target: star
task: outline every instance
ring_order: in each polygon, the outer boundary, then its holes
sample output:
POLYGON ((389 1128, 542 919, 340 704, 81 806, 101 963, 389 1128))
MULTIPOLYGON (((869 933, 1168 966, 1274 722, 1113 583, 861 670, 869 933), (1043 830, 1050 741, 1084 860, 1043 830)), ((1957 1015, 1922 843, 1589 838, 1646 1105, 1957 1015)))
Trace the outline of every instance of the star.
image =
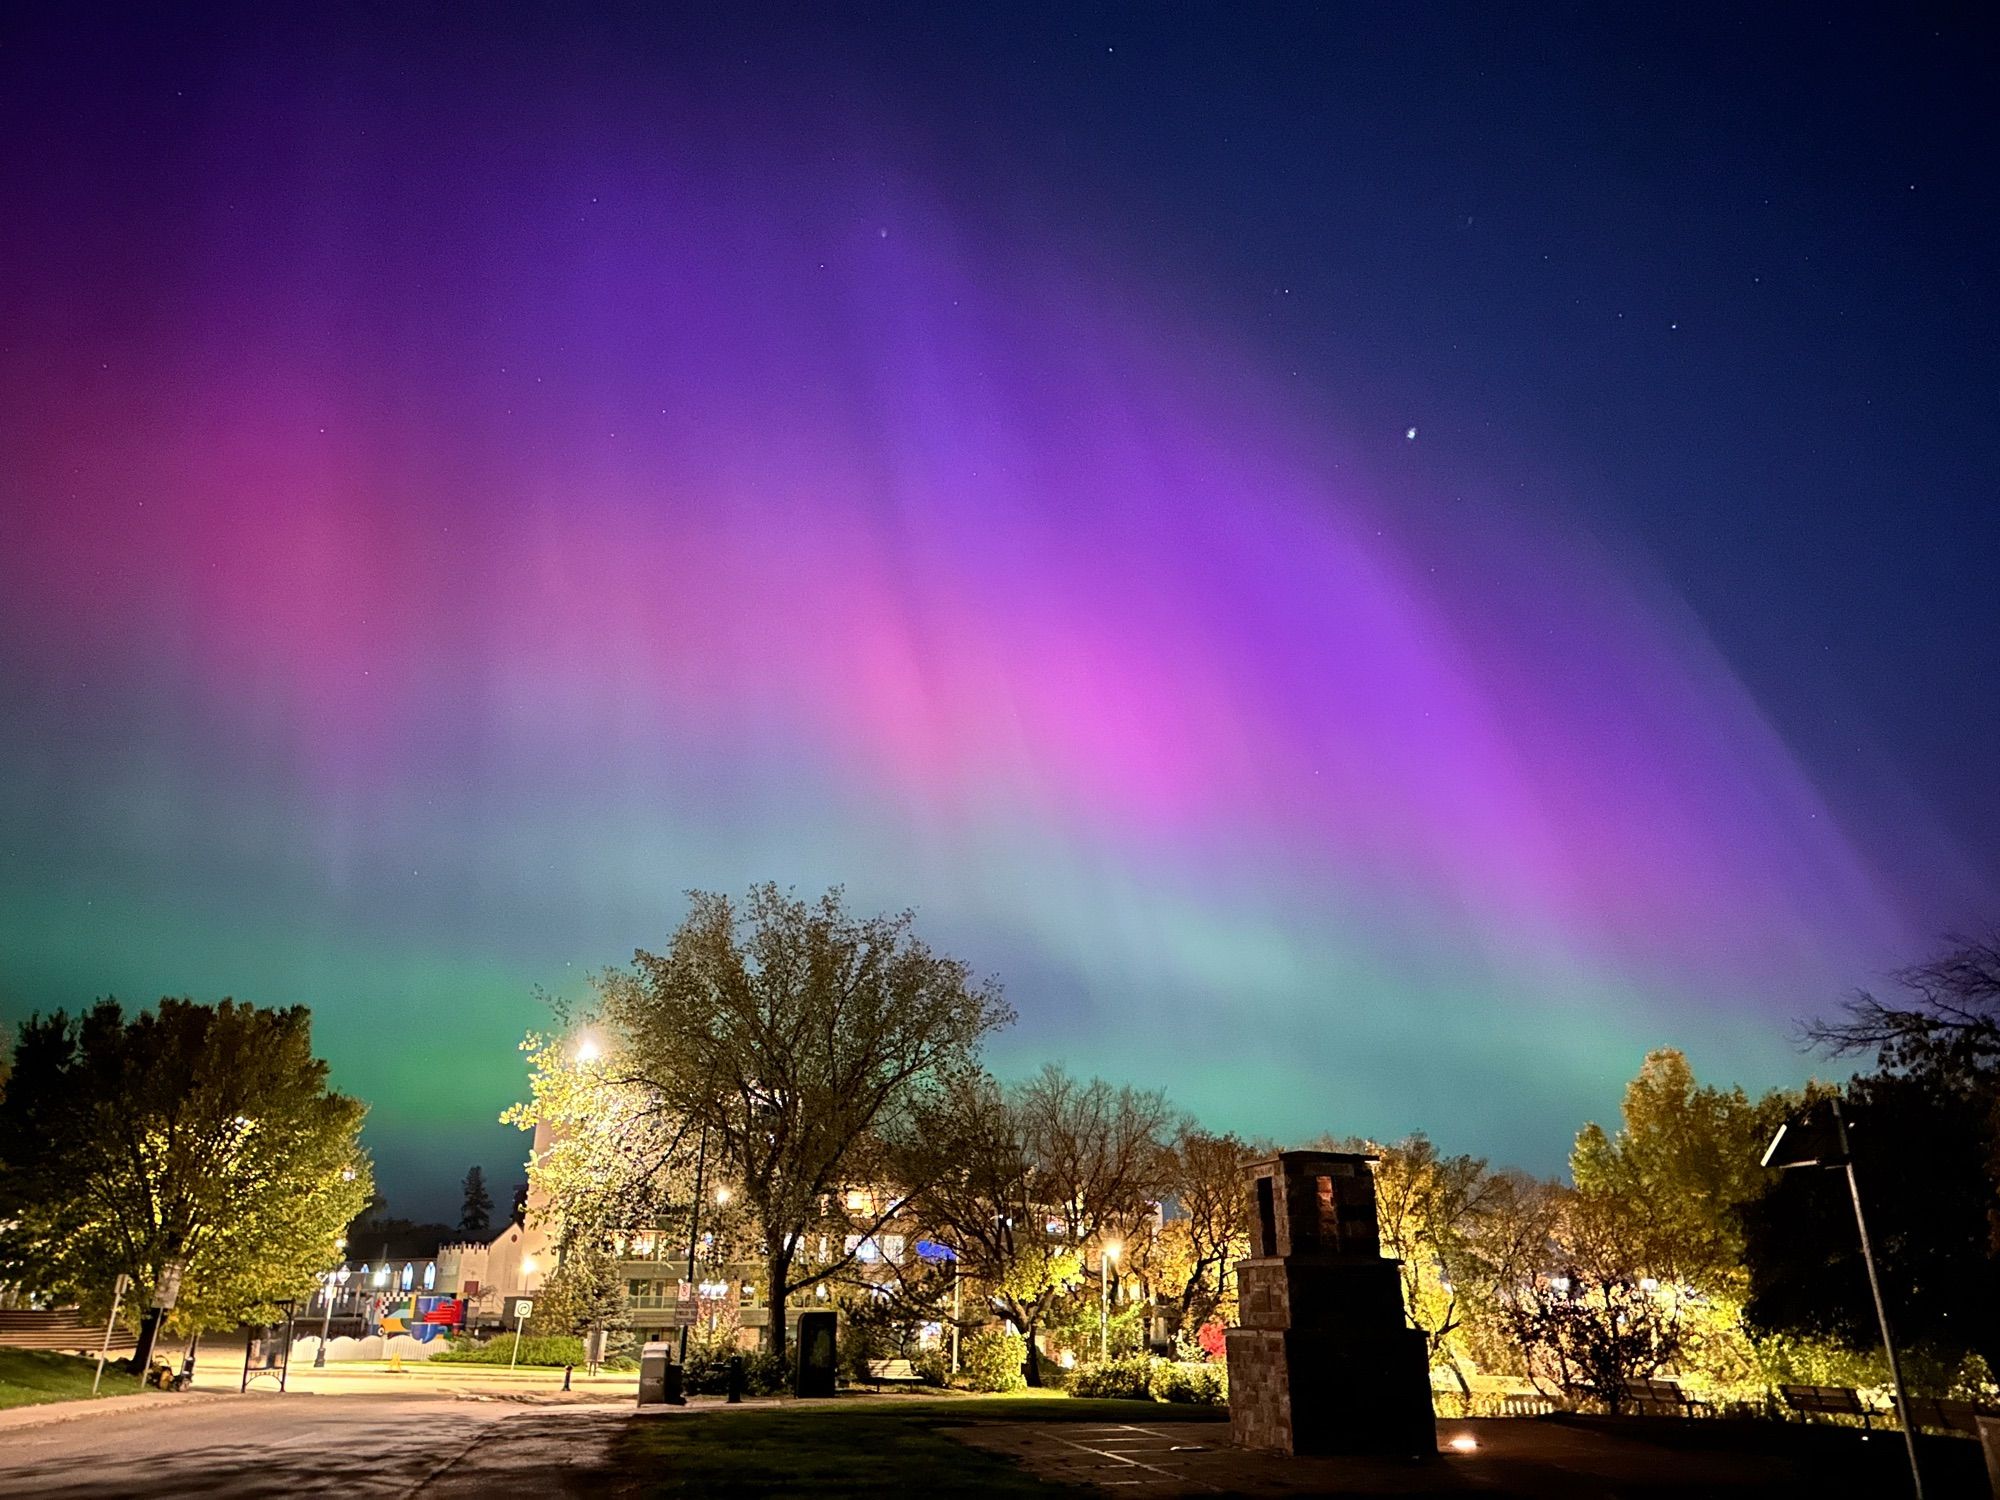
POLYGON ((1418 435, 1418 430, 1414 425, 1407 429, 1405 434, 1406 440, 1414 441, 1418 435))

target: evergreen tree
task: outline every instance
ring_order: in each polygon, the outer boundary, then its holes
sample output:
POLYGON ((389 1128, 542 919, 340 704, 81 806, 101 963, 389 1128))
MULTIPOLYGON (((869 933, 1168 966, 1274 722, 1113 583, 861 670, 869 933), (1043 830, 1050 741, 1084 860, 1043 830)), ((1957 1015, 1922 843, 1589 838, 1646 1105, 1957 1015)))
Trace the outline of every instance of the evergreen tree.
POLYGON ((482 1167, 475 1165, 470 1167, 463 1181, 463 1204, 458 1228, 462 1234, 475 1239, 484 1239, 491 1234, 491 1213, 494 1205, 485 1183, 482 1167))

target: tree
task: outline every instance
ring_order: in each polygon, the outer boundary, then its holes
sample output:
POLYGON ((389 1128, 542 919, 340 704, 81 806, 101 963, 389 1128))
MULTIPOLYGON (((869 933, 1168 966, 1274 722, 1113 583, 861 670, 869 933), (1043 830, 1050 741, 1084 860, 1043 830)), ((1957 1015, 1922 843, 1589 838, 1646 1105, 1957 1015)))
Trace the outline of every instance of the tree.
POLYGON ((2000 930, 1982 938, 1952 937, 1946 950, 1893 976, 1904 994, 1900 1003, 1884 1003, 1864 990, 1849 1001, 1841 1018, 1808 1022, 1802 1030, 1809 1041, 1835 1056, 1873 1053, 1883 1073, 1932 1078, 1936 1086, 1964 1095, 1969 1106, 1984 1109, 1989 1147, 1983 1168, 1989 1185, 1988 1237, 2000 1251, 2000 930))
MULTIPOLYGON (((574 1014, 557 1004, 558 1031, 529 1034, 520 1046, 530 1057, 531 1098, 502 1114, 502 1121, 535 1133, 535 1150, 527 1169, 541 1205, 537 1222, 559 1240, 577 1233, 612 1233, 686 1223, 694 1195, 699 1136, 690 1121, 667 1104, 645 1080, 635 1077, 621 1043, 607 1040, 606 1029, 594 1014, 574 1014)), ((517 1190, 514 1217, 525 1223, 527 1187, 517 1190)))
MULTIPOLYGON (((789 1294, 838 1274, 854 1252, 835 1250, 808 1268, 800 1263, 809 1229, 849 1230, 856 1244, 867 1240, 903 1209, 902 1199, 872 1199, 858 1216, 847 1208, 847 1188, 877 1178, 882 1144, 908 1125, 925 1098, 972 1065, 983 1038, 1013 1018, 993 983, 975 984, 967 964, 934 952, 915 935, 913 913, 857 918, 847 912, 838 888, 809 904, 768 885, 755 887, 740 908, 724 895, 690 892, 691 910, 664 954, 638 951, 631 969, 602 976, 598 991, 602 1024, 616 1038, 625 1081, 643 1088, 650 1109, 699 1129, 721 1168, 759 1220, 771 1312, 771 1350, 782 1356, 789 1294)), ((850 1233, 827 1234, 830 1245, 846 1244, 850 1233)))
POLYGON ((531 1325, 536 1334, 581 1335, 586 1339, 586 1354, 592 1373, 603 1357, 603 1336, 629 1326, 629 1310, 614 1248, 606 1237, 593 1233, 571 1234, 559 1248, 556 1267, 535 1296, 531 1325))
POLYGON ((1688 1335, 1687 1306, 1674 1290, 1642 1272, 1619 1225, 1602 1213, 1603 1202, 1572 1193, 1564 1195, 1557 1225, 1553 1270, 1508 1288, 1505 1313, 1513 1337, 1527 1358, 1528 1373, 1539 1384, 1547 1380, 1562 1392, 1591 1396, 1615 1416, 1623 1409, 1627 1387, 1634 1381, 1656 1376, 1678 1358, 1688 1335))
MULTIPOLYGON (((1887 1003, 1864 991, 1849 1001, 1838 1018, 1807 1023, 1804 1035, 1834 1055, 1874 1054, 1877 1070, 1853 1078, 1844 1091, 1843 1107, 1893 1332, 1916 1359, 1917 1374, 1945 1384, 1967 1351, 1979 1353, 1989 1370, 2000 1370, 2000 1307, 1976 1290, 2000 1282, 2000 932, 1980 939, 1957 938, 1941 953, 1894 976, 1902 995, 1887 1003)), ((1750 1296, 1746 1314, 1761 1329, 1797 1336, 1825 1336, 1854 1351, 1870 1350, 1878 1339, 1850 1202, 1839 1173, 1802 1170, 1770 1174, 1769 1190, 1744 1213, 1750 1296)))
POLYGON ((1726 1090, 1699 1084, 1682 1053, 1665 1048, 1649 1054, 1624 1094, 1620 1128, 1614 1135, 1591 1123, 1579 1135, 1570 1160, 1580 1204, 1605 1234, 1615 1237, 1623 1262, 1653 1284, 1648 1300, 1671 1310, 1682 1370, 1717 1391, 1768 1384, 1770 1373, 1742 1313, 1749 1287, 1744 1265, 1743 1210, 1769 1187, 1759 1161, 1772 1135, 1805 1095, 1774 1091, 1753 1102, 1740 1087, 1726 1090))
MULTIPOLYGON (((1862 1075, 1849 1084, 1842 1104, 1893 1333, 1912 1360, 1912 1376, 1946 1385, 1967 1352, 1979 1353, 1990 1369, 2000 1369, 2000 1307, 1985 1290, 2000 1284, 2000 1258, 1989 1234, 1991 1110, 1974 1092, 1924 1071, 1862 1075)), ((1747 1318, 1758 1329, 1797 1337, 1826 1338, 1858 1353, 1879 1347, 1879 1334, 1844 1173, 1802 1168, 1773 1174, 1768 1192, 1746 1208, 1747 1318)))
POLYGON ((1613 1136, 1593 1122, 1579 1134, 1570 1160, 1577 1191, 1652 1277, 1691 1286, 1709 1294, 1742 1295, 1741 1208, 1764 1192, 1768 1181, 1759 1161, 1771 1136, 1800 1101, 1799 1095, 1773 1092, 1753 1103, 1740 1088, 1723 1090, 1698 1084, 1684 1055, 1674 1048, 1651 1051, 1624 1093, 1621 1129, 1613 1136))
POLYGON ((470 1167, 463 1181, 462 1210, 458 1228, 461 1233, 473 1239, 483 1240, 490 1235, 493 1202, 486 1186, 482 1168, 475 1165, 470 1167))
POLYGON ((1153 1215, 1167 1180, 1164 1136, 1174 1117, 1162 1094, 1112 1086, 1099 1078, 1080 1082, 1052 1064, 1034 1078, 1008 1089, 983 1075, 970 1076, 932 1102, 902 1159, 904 1179, 917 1183, 910 1212, 926 1234, 950 1247, 968 1276, 1026 1339, 1028 1384, 1041 1384, 1037 1334, 1061 1301, 1087 1276, 1085 1253, 1095 1247, 1102 1276, 1105 1244, 1130 1240, 1153 1215))
POLYGON ((1425 1335, 1431 1365, 1451 1370, 1463 1390, 1470 1390, 1454 1351, 1456 1335, 1472 1310, 1490 1306, 1496 1292, 1482 1232, 1508 1192, 1507 1183, 1490 1172, 1486 1160, 1465 1155, 1445 1156, 1420 1132, 1399 1143, 1374 1147, 1378 1224, 1383 1252, 1399 1259, 1405 1309, 1412 1325, 1425 1335))
POLYGON ((1569 1190, 1549 1180, 1514 1169, 1504 1169, 1492 1174, 1470 1250, 1476 1271, 1460 1284, 1459 1325, 1447 1342, 1454 1360, 1461 1353, 1483 1372, 1527 1374, 1524 1349, 1516 1342, 1510 1316, 1518 1290, 1530 1287, 1557 1262, 1558 1233, 1569 1190))
POLYGON ((1807 1040, 1834 1055, 1875 1054, 1882 1067, 1893 1071, 1934 1070, 1987 1078, 2000 1068, 2000 931, 1982 938, 1953 937, 1946 940, 1953 946, 1931 959, 1898 971, 1894 978, 1906 995, 1900 1004, 1886 1004, 1867 991, 1857 992, 1837 1018, 1808 1021, 1802 1029, 1807 1040))
POLYGON ((1234 1135, 1211 1133, 1185 1120, 1178 1128, 1162 1162, 1164 1190, 1176 1212, 1162 1224, 1151 1258, 1152 1268, 1165 1292, 1175 1330, 1189 1329, 1217 1319, 1234 1317, 1233 1268, 1249 1252, 1249 1195, 1242 1165, 1253 1149, 1234 1135))
MULTIPOLYGON (((303 1297, 338 1258, 341 1230, 370 1197, 370 1169, 358 1141, 364 1106, 327 1088, 327 1065, 312 1054, 309 1011, 166 999, 130 1018, 110 999, 79 1015, 34 1016, 22 1026, 15 1077, 0 1104, 0 1277, 53 1298, 103 1306, 119 1273, 133 1278, 141 1304, 178 1266, 182 1280, 171 1323, 184 1329, 235 1319, 278 1299, 303 1297)), ((134 1363, 145 1361, 162 1320, 149 1314, 134 1363)))

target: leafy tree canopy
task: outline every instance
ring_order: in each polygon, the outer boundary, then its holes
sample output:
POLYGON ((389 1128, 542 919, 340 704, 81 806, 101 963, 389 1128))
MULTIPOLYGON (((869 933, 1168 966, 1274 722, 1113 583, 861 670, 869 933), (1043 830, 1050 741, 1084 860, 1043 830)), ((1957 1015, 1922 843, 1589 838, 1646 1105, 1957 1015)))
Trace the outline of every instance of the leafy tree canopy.
POLYGON ((935 952, 916 935, 912 912, 860 918, 848 912, 838 888, 809 903, 766 883, 739 905, 718 893, 691 892, 691 909, 665 953, 637 952, 631 969, 609 973, 599 983, 599 1017, 617 1061, 616 1081, 633 1089, 635 1106, 680 1133, 694 1126, 726 1181, 754 1213, 761 1232, 773 1318, 772 1348, 782 1355, 786 1332, 782 1310, 790 1293, 839 1273, 848 1257, 838 1252, 806 1268, 800 1256, 810 1230, 833 1246, 864 1242, 902 1210, 902 1198, 848 1209, 848 1189, 882 1180, 885 1143, 908 1127, 922 1101, 974 1064, 982 1039, 1013 1018, 993 982, 976 983, 966 963, 935 952))
POLYGON ((155 1009, 128 1017, 113 999, 82 1013, 32 1017, 21 1029, 16 1074, 0 1106, 0 1277, 49 1296, 101 1308, 120 1272, 132 1277, 143 1304, 171 1262, 185 1267, 173 1324, 184 1328, 231 1321, 274 1299, 305 1296, 338 1255, 342 1229, 370 1197, 370 1170, 358 1140, 364 1106, 327 1088, 327 1066, 312 1053, 309 1011, 163 998, 155 1009))
POLYGON ((1770 1137, 1801 1098, 1775 1091, 1754 1102, 1739 1088, 1725 1090, 1698 1084, 1682 1052, 1665 1048, 1650 1053, 1624 1095, 1621 1127, 1614 1135, 1591 1123, 1579 1134, 1571 1159, 1575 1187, 1650 1276, 1714 1292, 1740 1291, 1742 1250, 1739 1210, 1766 1190, 1768 1179, 1759 1162, 1770 1137))

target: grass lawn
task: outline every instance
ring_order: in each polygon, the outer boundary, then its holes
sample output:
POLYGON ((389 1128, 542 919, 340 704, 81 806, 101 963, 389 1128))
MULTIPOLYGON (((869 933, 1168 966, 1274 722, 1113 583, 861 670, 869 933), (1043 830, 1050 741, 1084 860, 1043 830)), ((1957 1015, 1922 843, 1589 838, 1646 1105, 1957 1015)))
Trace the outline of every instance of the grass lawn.
POLYGON ((997 1455, 966 1447, 938 1429, 987 1422, 1163 1422, 1219 1420, 1217 1411, 1151 1402, 1073 1399, 1055 1394, 967 1398, 857 1397, 828 1407, 752 1406, 642 1419, 628 1424, 616 1447, 622 1493, 648 1497, 788 1495, 882 1500, 890 1496, 977 1494, 1007 1500, 1038 1500, 1081 1493, 1034 1477, 997 1455))
MULTIPOLYGON (((95 1360, 51 1352, 0 1348, 0 1409, 89 1398, 95 1367, 95 1360)), ((104 1396, 137 1394, 142 1388, 139 1377, 125 1374, 116 1364, 108 1363, 98 1395, 104 1396)))

